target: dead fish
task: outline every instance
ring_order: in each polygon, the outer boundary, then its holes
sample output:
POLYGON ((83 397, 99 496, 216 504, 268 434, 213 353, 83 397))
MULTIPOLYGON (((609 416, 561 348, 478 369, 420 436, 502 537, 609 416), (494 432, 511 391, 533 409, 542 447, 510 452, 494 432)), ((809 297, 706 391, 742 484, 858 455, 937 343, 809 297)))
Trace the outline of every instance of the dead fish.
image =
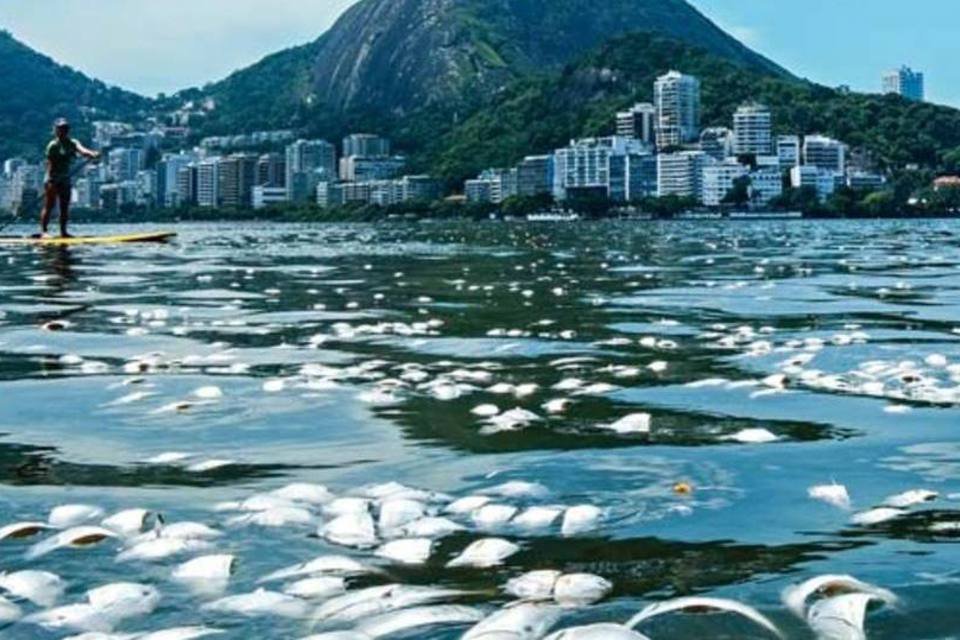
POLYGON ((897 518, 906 514, 906 510, 886 507, 881 507, 855 514, 850 520, 851 524, 859 526, 874 526, 897 518))
POLYGON ((62 548, 81 548, 91 546, 110 538, 117 538, 117 534, 105 528, 94 526, 80 526, 65 530, 32 546, 26 554, 27 559, 35 559, 62 548))
POLYGON ((288 618, 306 618, 309 611, 309 604, 303 600, 286 594, 268 591, 264 589, 259 589, 254 592, 226 597, 204 605, 201 609, 222 613, 236 614, 250 617, 263 616, 276 616, 288 618))
POLYGON ((488 496, 475 495, 468 496, 458 499, 446 506, 445 512, 454 515, 463 515, 474 511, 491 502, 493 500, 488 496))
POLYGON ((334 598, 321 605, 316 611, 313 618, 316 623, 337 624, 352 623, 365 618, 407 608, 434 603, 461 597, 469 593, 459 590, 445 589, 436 587, 391 584, 372 587, 349 593, 334 598))
POLYGON ((783 592, 782 599, 787 609, 799 617, 803 619, 807 601, 814 595, 829 597, 852 593, 862 593, 869 594, 892 606, 896 604, 897 598, 895 594, 888 590, 860 580, 850 575, 837 575, 829 574, 811 578, 800 584, 787 587, 783 592))
POLYGON ((887 507, 902 509, 933 501, 939 496, 938 492, 922 489, 917 489, 908 491, 886 498, 883 505, 887 507))
POLYGON ((549 489, 541 484, 533 482, 519 481, 510 481, 499 485, 485 489, 481 493, 488 495, 497 496, 507 498, 543 498, 549 495, 549 489))
POLYGON ((298 507, 278 507, 261 511, 239 515, 227 520, 228 526, 244 526, 251 525, 265 527, 283 527, 291 525, 314 525, 317 519, 309 510, 298 507))
POLYGON ((651 640, 647 637, 621 625, 605 623, 563 629, 549 635, 543 640, 651 640))
POLYGON ((65 529, 83 524, 103 517, 104 514, 103 509, 95 506, 79 504, 72 504, 58 506, 52 509, 48 517, 48 522, 51 527, 59 529, 65 529))
POLYGON ((197 557, 181 564, 172 571, 172 578, 177 581, 188 582, 210 580, 216 581, 229 579, 233 572, 236 560, 235 556, 228 554, 216 554, 197 557))
POLYGON ((119 536, 128 537, 142 533, 148 522, 152 514, 149 510, 140 508, 134 508, 118 512, 102 521, 101 526, 116 532, 119 536))
POLYGON ((603 513, 601 509, 592 505, 580 505, 569 508, 565 511, 561 527, 561 533, 565 536, 572 536, 587 532, 596 528, 603 513))
POLYGON ((212 545, 206 540, 191 538, 177 538, 161 537, 140 542, 118 554, 117 562, 138 561, 157 561, 181 554, 208 550, 212 545))
POLYGON ((590 574, 580 573, 562 575, 556 582, 553 595, 557 603, 565 607, 578 607, 593 604, 602 600, 613 590, 613 584, 602 577, 590 574))
POLYGON ((561 610, 556 606, 530 603, 522 603, 499 610, 482 620, 464 634, 461 640, 536 640, 543 637, 560 618, 561 610))
POLYGON ((871 602, 879 599, 874 595, 867 593, 852 593, 821 600, 811 606, 807 616, 807 623, 815 633, 818 640, 867 640, 864 628, 867 609, 871 602))
POLYGON ((621 418, 612 424, 600 425, 601 429, 613 431, 621 435, 636 434, 645 434, 650 433, 652 417, 649 413, 635 413, 621 418))
POLYGON ((40 607, 49 608, 55 605, 65 591, 66 585, 60 577, 53 573, 42 571, 25 570, 12 573, 0 574, 0 589, 16 598, 27 600, 40 607))
POLYGON ((563 515, 564 510, 559 507, 534 506, 527 509, 515 517, 511 522, 513 526, 525 529, 538 529, 550 527, 563 515))
POLYGON ((345 579, 341 577, 323 576, 302 579, 284 587, 283 591, 285 594, 308 600, 326 600, 346 593, 347 588, 345 579))
POLYGON ((821 501, 841 509, 847 510, 851 508, 851 500, 846 487, 837 483, 833 483, 828 485, 819 485, 808 488, 808 496, 812 499, 821 501))
POLYGON ((555 584, 563 573, 555 570, 538 570, 525 573, 508 581, 505 587, 506 593, 522 600, 539 601, 550 600, 553 596, 555 584))
POLYGON ((196 626, 172 628, 149 633, 143 635, 137 636, 137 640, 195 640, 213 635, 225 633, 224 631, 215 628, 196 626))
POLYGON ((507 524, 514 516, 518 512, 517 508, 509 505, 495 504, 487 504, 475 511, 472 515, 472 519, 481 529, 488 529, 500 527, 507 524))
POLYGON ((401 531, 404 536, 416 538, 441 538, 457 532, 466 531, 465 527, 446 518, 438 517, 425 517, 406 524, 401 531))
POLYGON ((692 613, 733 613, 753 622, 778 637, 783 637, 780 631, 771 621, 756 610, 739 602, 725 599, 702 597, 684 597, 648 606, 628 621, 625 625, 629 630, 648 620, 658 616, 677 612, 692 613))
POLYGON ((50 530, 52 527, 46 523, 40 522, 25 521, 10 524, 0 528, 0 541, 9 539, 14 540, 27 538, 35 536, 44 531, 50 530))
POLYGON ((425 563, 430 558, 434 542, 427 538, 408 538, 388 542, 377 549, 373 554, 379 557, 403 564, 416 565, 425 563))
POLYGON ((353 559, 342 555, 324 555, 310 561, 290 566, 271 573, 257 581, 261 583, 288 579, 303 576, 313 576, 324 575, 343 576, 362 575, 376 572, 372 569, 353 559))
POLYGON ((456 557, 447 563, 448 568, 462 567, 485 568, 501 565, 508 558, 520 551, 520 547, 513 543, 499 538, 485 538, 473 542, 456 557))
POLYGON ((378 520, 379 527, 383 531, 395 530, 418 519, 423 518, 426 514, 426 506, 421 502, 409 499, 395 499, 391 498, 381 504, 378 520))
POLYGON ((454 605, 438 605, 405 609, 381 615, 361 622, 358 626, 358 631, 365 634, 371 638, 379 638, 426 627, 457 625, 476 623, 483 619, 484 615, 482 611, 474 607, 454 605))
POLYGON ((351 547, 366 548, 375 546, 378 540, 373 519, 366 511, 342 515, 319 528, 318 535, 334 544, 351 547))
POLYGON ((111 618, 118 621, 134 617, 147 616, 155 610, 161 598, 159 591, 154 587, 142 584, 126 582, 118 582, 105 585, 88 591, 87 596, 88 602, 93 606, 108 613, 111 618))
POLYGON ((328 503, 336 498, 324 485, 305 483, 292 483, 273 491, 272 494, 280 498, 296 502, 300 502, 312 505, 323 505, 328 503))

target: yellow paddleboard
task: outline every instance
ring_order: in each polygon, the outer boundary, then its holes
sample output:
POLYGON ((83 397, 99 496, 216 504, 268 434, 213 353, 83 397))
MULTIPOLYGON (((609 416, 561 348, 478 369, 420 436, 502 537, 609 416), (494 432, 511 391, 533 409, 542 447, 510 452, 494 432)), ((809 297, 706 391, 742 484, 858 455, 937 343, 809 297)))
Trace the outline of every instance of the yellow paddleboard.
POLYGON ((131 243, 154 243, 165 242, 178 235, 173 232, 153 232, 146 233, 106 236, 78 236, 70 238, 51 237, 47 238, 25 237, 0 237, 0 245, 30 245, 53 246, 100 245, 131 243))

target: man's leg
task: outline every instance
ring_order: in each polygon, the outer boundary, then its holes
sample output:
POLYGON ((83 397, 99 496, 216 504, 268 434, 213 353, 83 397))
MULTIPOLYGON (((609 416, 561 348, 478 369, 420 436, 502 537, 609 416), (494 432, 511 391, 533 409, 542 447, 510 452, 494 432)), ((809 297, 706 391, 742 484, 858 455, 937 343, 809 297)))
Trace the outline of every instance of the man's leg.
POLYGON ((67 186, 59 188, 59 221, 61 236, 65 238, 71 237, 68 231, 68 226, 72 192, 68 184, 67 186))
POLYGON ((56 203, 57 199, 57 192, 54 184, 47 182, 44 187, 44 204, 41 213, 40 220, 41 232, 45 235, 48 231, 49 222, 52 210, 56 203))

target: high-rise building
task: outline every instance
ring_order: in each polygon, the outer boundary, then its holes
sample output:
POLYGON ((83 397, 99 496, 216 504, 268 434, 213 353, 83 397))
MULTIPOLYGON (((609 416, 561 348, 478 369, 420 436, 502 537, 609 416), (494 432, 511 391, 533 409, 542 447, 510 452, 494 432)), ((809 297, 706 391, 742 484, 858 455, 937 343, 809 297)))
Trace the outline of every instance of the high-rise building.
POLYGON ((177 180, 175 206, 193 206, 197 204, 197 195, 198 167, 194 162, 185 166, 180 167, 177 171, 177 180))
POLYGON ((720 162, 733 155, 734 150, 733 133, 730 129, 723 127, 711 127, 703 130, 700 136, 700 150, 704 152, 708 157, 720 162))
POLYGON ((225 207, 240 208, 252 206, 252 191, 256 181, 259 156, 251 153, 236 153, 221 159, 218 169, 218 183, 219 205, 225 207))
POLYGON ((750 174, 751 182, 749 190, 751 203, 755 206, 766 206, 773 200, 781 196, 783 192, 783 175, 778 166, 758 168, 750 174))
POLYGON ((846 166, 846 147, 842 142, 820 135, 805 136, 803 147, 804 164, 840 174, 844 174, 846 166))
POLYGON ((633 138, 652 145, 655 141, 655 129, 656 109, 652 103, 637 103, 628 110, 617 113, 616 118, 616 135, 633 138))
POLYGON ((464 186, 464 194, 468 203, 487 203, 492 202, 492 192, 493 188, 491 180, 487 179, 476 178, 466 180, 464 186))
POLYGON ((548 155, 526 156, 517 166, 518 196, 529 197, 549 193, 553 182, 553 155, 548 155))
POLYGON ((911 100, 922 102, 925 98, 925 81, 923 72, 917 72, 906 66, 902 66, 901 68, 887 72, 882 77, 882 89, 884 94, 895 94, 900 95, 911 100))
POLYGON ((674 71, 670 71, 656 80, 654 88, 654 104, 656 111, 656 144, 661 149, 694 142, 698 139, 700 123, 700 83, 697 78, 674 71))
POLYGON ((838 182, 842 179, 842 175, 833 171, 822 169, 812 165, 799 165, 792 168, 790 173, 791 185, 794 189, 807 188, 812 188, 816 190, 818 196, 821 200, 826 198, 835 192, 838 182))
POLYGON ((111 178, 115 181, 120 182, 134 180, 138 172, 144 168, 144 153, 142 148, 126 147, 121 147, 110 150, 108 154, 108 165, 111 178))
POLYGON ((343 157, 353 156, 368 157, 374 157, 389 156, 391 152, 391 145, 389 139, 377 135, 360 133, 346 136, 343 140, 343 157))
POLYGON ((217 207, 220 205, 219 182, 219 174, 221 158, 217 157, 205 159, 197 164, 196 193, 196 201, 198 206, 203 207, 217 207))
POLYGON ((777 137, 776 142, 776 153, 781 171, 787 171, 801 163, 801 146, 800 137, 796 135, 782 135, 777 137))
POLYGON ((709 158, 701 151, 682 151, 671 153, 657 155, 658 162, 657 193, 658 197, 679 196, 700 199, 702 190, 702 170, 709 158))
POLYGON ((734 114, 734 154, 739 155, 766 155, 772 152, 772 116, 770 110, 765 106, 758 104, 747 104, 739 107, 734 114))
POLYGON ((285 187, 281 187, 262 185, 256 185, 252 191, 252 205, 254 209, 262 209, 271 206, 278 205, 287 201, 287 195, 285 187))
POLYGON ((315 192, 317 183, 322 180, 334 180, 337 175, 336 148, 331 144, 323 140, 298 140, 286 148, 286 172, 285 185, 290 199, 295 202, 307 202, 315 192))
POLYGON ((647 197, 653 197, 657 195, 657 156, 652 153, 628 153, 626 157, 626 201, 635 202, 647 197))
POLYGON ((285 156, 279 153, 268 153, 260 156, 257 165, 257 176, 256 185, 277 188, 285 188, 286 173, 285 164, 285 156))
POLYGON ((441 184, 436 180, 426 175, 409 175, 403 177, 395 182, 399 183, 401 192, 401 201, 404 202, 433 200, 441 196, 442 190, 441 184))
POLYGON ((165 154, 157 165, 156 169, 157 175, 157 202, 159 206, 172 208, 179 206, 179 190, 178 175, 180 170, 196 160, 195 156, 182 152, 178 154, 165 154))

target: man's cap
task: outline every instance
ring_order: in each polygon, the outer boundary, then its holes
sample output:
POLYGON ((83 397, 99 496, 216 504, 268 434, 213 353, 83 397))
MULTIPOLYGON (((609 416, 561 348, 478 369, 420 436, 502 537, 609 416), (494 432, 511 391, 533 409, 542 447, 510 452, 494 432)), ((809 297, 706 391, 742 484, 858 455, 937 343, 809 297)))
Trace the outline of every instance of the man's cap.
POLYGON ((55 128, 67 127, 71 126, 70 125, 69 121, 65 118, 60 117, 56 120, 54 124, 55 128))

